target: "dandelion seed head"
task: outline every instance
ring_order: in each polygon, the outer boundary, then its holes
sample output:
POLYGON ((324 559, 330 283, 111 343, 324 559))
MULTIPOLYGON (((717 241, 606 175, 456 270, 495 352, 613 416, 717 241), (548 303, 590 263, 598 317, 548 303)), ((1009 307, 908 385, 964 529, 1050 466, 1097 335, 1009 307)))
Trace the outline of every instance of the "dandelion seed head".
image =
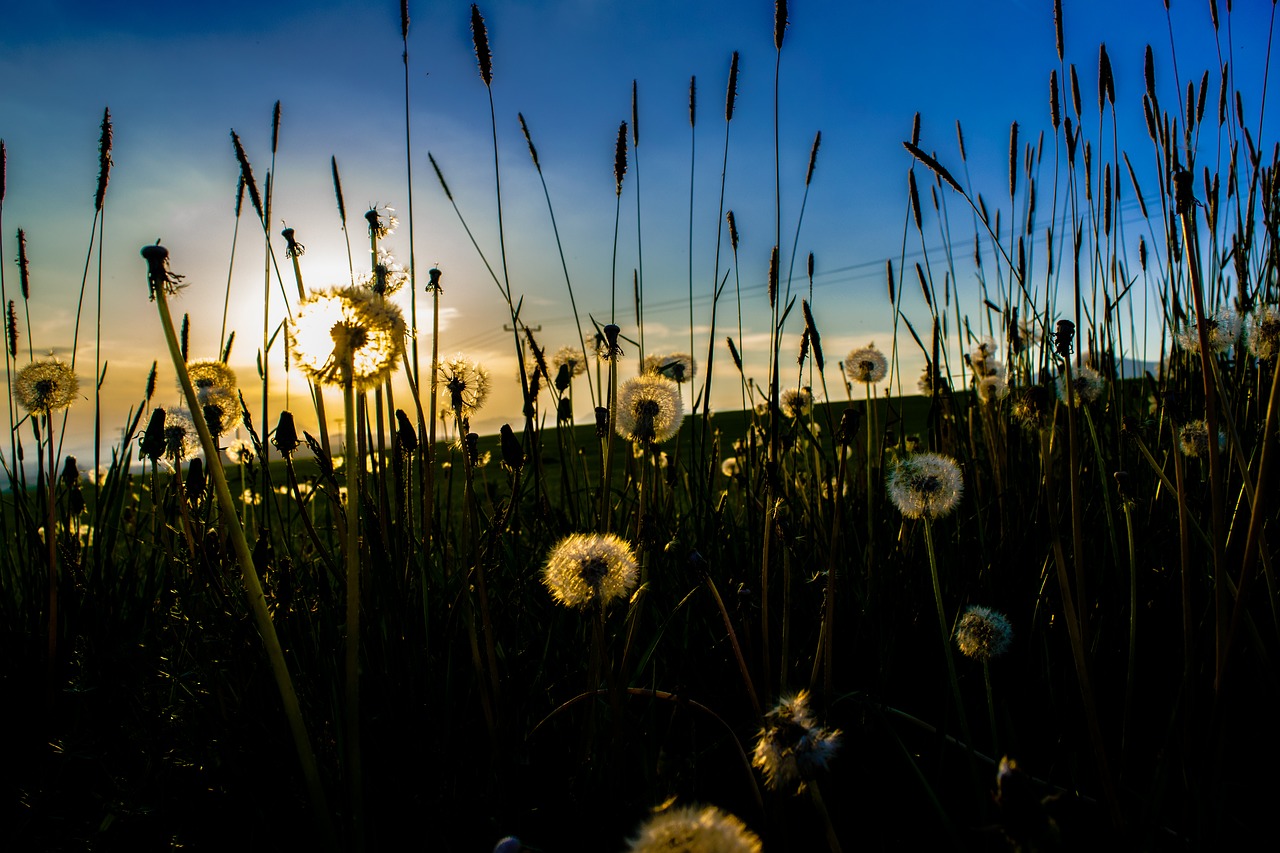
POLYGON ((33 415, 46 415, 69 406, 73 401, 79 389, 79 379, 69 365, 55 359, 46 359, 31 362, 18 370, 13 379, 13 396, 20 406, 33 415))
POLYGON ((682 806, 678 807, 665 807, 639 827, 636 835, 629 840, 628 849, 631 853, 761 853, 761 840, 736 817, 713 806, 682 806))
POLYGON ((1247 330, 1247 341, 1249 349, 1256 358, 1267 360, 1275 359, 1280 352, 1280 313, 1275 306, 1260 306, 1250 317, 1247 330))
POLYGON ((812 392, 807 388, 791 388, 783 391, 780 396, 779 403, 782 413, 790 418, 796 419, 806 415, 812 411, 813 397, 812 392))
POLYGON ((998 611, 984 607, 975 605, 967 608, 956 628, 955 639, 960 650, 965 656, 983 661, 988 661, 1007 652, 1012 640, 1012 629, 1006 616, 998 611))
POLYGON ((809 706, 809 693, 803 690, 793 696, 785 697, 765 715, 764 725, 758 734, 752 757, 752 764, 763 772, 767 788, 773 790, 785 790, 794 793, 801 792, 818 771, 826 767, 840 744, 841 732, 820 727, 809 706))
POLYGON ((584 373, 585 369, 585 362, 582 350, 571 346, 562 346, 552 355, 551 362, 552 366, 558 371, 561 367, 567 367, 571 377, 575 377, 584 373))
POLYGON ((378 246, 376 259, 371 272, 363 274, 359 279, 359 284, 383 296, 391 296, 400 291, 408 282, 410 277, 408 272, 384 247, 378 246))
POLYGON ((949 387, 946 379, 935 369, 926 366, 917 381, 917 388, 922 396, 931 397, 937 393, 945 391, 949 387))
POLYGON ((242 423, 242 410, 238 396, 230 389, 223 387, 203 387, 197 390, 197 398, 211 432, 217 435, 226 435, 242 423))
POLYGON ((928 452, 909 455, 900 460, 892 469, 888 478, 888 493, 891 500, 903 515, 912 518, 936 519, 947 515, 957 506, 963 490, 963 479, 959 466, 951 458, 935 453, 928 452))
POLYGON ((653 444, 665 442, 677 434, 683 418, 683 403, 676 382, 663 376, 646 374, 626 381, 619 387, 616 418, 616 429, 620 435, 632 441, 653 444))
MULTIPOLYGON (((1225 308, 1205 318, 1203 322, 1205 326, 1208 345, 1212 353, 1222 353, 1229 349, 1236 341, 1240 334, 1242 324, 1240 316, 1232 309, 1225 308)), ((1178 332, 1177 337, 1184 350, 1192 354, 1200 354, 1200 338, 1197 324, 1192 323, 1185 326, 1178 332)))
POLYGON ((237 379, 234 371, 220 360, 209 359, 191 361, 187 363, 187 372, 193 385, 199 393, 200 389, 217 388, 232 390, 237 387, 237 379))
POLYGON ((167 460, 176 463, 195 456, 201 449, 201 443, 189 410, 175 407, 165 410, 164 425, 164 454, 167 460))
POLYGON ((854 349, 847 355, 843 365, 850 380, 866 385, 873 385, 883 380, 887 376, 888 364, 886 356, 871 342, 865 347, 854 349))
POLYGON ((543 582, 557 601, 569 607, 585 608, 593 603, 604 607, 615 600, 626 597, 636 584, 638 576, 636 557, 630 545, 615 534, 572 534, 564 538, 552 549, 543 567, 543 582))
POLYGON ((248 440, 237 438, 229 442, 227 446, 223 449, 224 454, 231 463, 236 464, 247 464, 253 461, 254 457, 254 453, 252 445, 248 440))
MULTIPOLYGON (((1178 434, 1179 444, 1184 455, 1188 457, 1196 458, 1208 456, 1209 446, 1209 434, 1206 420, 1201 419, 1188 422, 1181 427, 1178 434)), ((1219 429, 1218 440, 1218 446, 1220 450, 1225 449, 1226 439, 1225 433, 1219 429)))
POLYGON ((360 286, 344 286, 314 292, 299 304, 290 325, 289 346, 294 362, 310 380, 319 384, 343 384, 346 361, 350 360, 351 380, 356 389, 364 391, 384 381, 395 368, 402 351, 405 333, 405 324, 399 308, 379 295, 360 286))
POLYGON ((1003 375, 997 374, 992 374, 979 377, 976 382, 976 391, 981 400, 988 403, 997 401, 1008 394, 1008 386, 1003 375))
POLYGON ((489 373, 484 367, 460 354, 453 358, 440 362, 438 381, 442 400, 450 411, 461 417, 467 417, 482 407, 489 393, 489 373))
MULTIPOLYGON (((1082 365, 1072 373, 1072 400, 1076 406, 1093 403, 1100 399, 1105 389, 1103 378, 1098 371, 1087 365, 1082 365)), ((1058 398, 1064 403, 1068 402, 1066 376, 1065 372, 1059 374, 1056 382, 1058 398)))
POLYGON ((664 376, 680 384, 690 381, 694 377, 696 370, 696 364, 692 356, 687 353, 671 353, 667 354, 654 354, 644 357, 642 364, 642 374, 664 376))

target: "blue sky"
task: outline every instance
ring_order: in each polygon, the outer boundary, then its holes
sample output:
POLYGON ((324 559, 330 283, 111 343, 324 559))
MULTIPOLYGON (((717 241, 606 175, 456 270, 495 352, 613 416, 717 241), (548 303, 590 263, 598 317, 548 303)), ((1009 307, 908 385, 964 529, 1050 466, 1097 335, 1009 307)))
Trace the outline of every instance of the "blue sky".
MULTIPOLYGON (((0 44, 0 131, 9 155, 1 237, 7 294, 17 295, 15 231, 26 228, 32 275, 31 320, 35 350, 70 357, 71 332, 89 236, 102 109, 111 108, 115 137, 103 246, 104 433, 109 440, 140 393, 151 360, 161 359, 160 405, 177 400, 137 249, 160 237, 191 284, 173 309, 193 314, 192 356, 214 356, 230 268, 234 364, 249 387, 262 337, 264 257, 261 229, 245 215, 230 267, 237 173, 228 131, 240 133, 260 183, 269 169, 271 106, 283 103, 272 224, 274 247, 286 221, 307 247, 302 270, 313 287, 347 280, 346 250, 335 209, 328 159, 338 158, 357 260, 365 243, 360 216, 369 204, 389 205, 408 218, 399 4, 392 2, 51 3, 9 9, 0 44)), ((630 119, 632 81, 639 87, 640 139, 623 190, 617 268, 619 323, 632 335, 631 272, 643 263, 649 349, 688 349, 691 265, 698 360, 705 360, 725 129, 725 87, 731 53, 740 51, 739 94, 730 133, 725 204, 738 218, 746 350, 753 374, 765 380, 760 340, 768 325, 762 285, 773 243, 773 2, 498 1, 482 3, 494 57, 493 83, 511 286, 551 350, 576 338, 544 199, 515 117, 523 112, 540 152, 579 306, 603 321, 609 313, 615 207, 613 149, 619 121, 630 119), (697 79, 697 126, 690 138, 689 77, 697 79), (689 253, 691 143, 694 148, 692 259, 689 253), (637 187, 643 255, 637 251, 637 187)), ((1049 129, 1048 80, 1057 63, 1050 0, 925 0, 915 3, 792 2, 779 79, 784 266, 794 237, 812 139, 821 130, 822 144, 798 242, 797 274, 811 250, 816 260, 814 302, 829 362, 872 339, 887 347, 893 320, 885 297, 884 260, 901 255, 910 157, 901 149, 916 111, 922 114, 922 142, 995 204, 1006 200, 1009 125, 1016 120, 1026 141, 1049 129), (956 121, 965 129, 967 171, 956 149, 956 121)), ((444 270, 442 353, 461 351, 490 365, 498 392, 477 423, 486 430, 520 418, 505 308, 426 162, 431 151, 484 251, 496 263, 498 249, 488 100, 475 66, 467 2, 412 2, 409 41, 416 262, 444 270)), ((1175 98, 1174 50, 1182 87, 1208 67, 1215 93, 1219 50, 1230 56, 1251 122, 1256 122, 1273 5, 1262 0, 1238 0, 1216 44, 1206 2, 1173 2, 1171 35, 1162 0, 1064 0, 1065 57, 1079 66, 1086 130, 1096 139, 1097 49, 1105 41, 1115 72, 1121 148, 1130 151, 1148 194, 1156 184, 1141 114, 1143 48, 1152 44, 1162 100, 1175 98)), ((961 271, 968 270, 973 229, 961 201, 947 198, 961 271)), ((68 449, 85 455, 93 405, 72 408, 68 449)), ((76 368, 89 388, 93 361, 92 330, 82 330, 76 368)), ((716 407, 737 407, 734 378, 718 371, 716 407)), ((732 277, 716 335, 737 332, 732 277)), ((306 421, 302 381, 291 373, 288 404, 306 421)), ((404 225, 387 246, 407 264, 409 232, 404 225)), ((920 361, 903 350, 906 385, 912 386, 920 361)), ((280 343, 270 350, 273 378, 284 378, 280 343)), ((273 283, 272 323, 285 316, 278 283, 273 283)), ((905 304, 909 318, 925 316, 914 294, 905 304)), ((95 286, 92 279, 84 308, 91 324, 95 286)), ((419 300, 419 324, 429 327, 425 298, 419 300)), ((939 245, 937 224, 925 223, 933 246, 939 245)), ((720 274, 733 267, 724 247, 720 274)), ((1269 117, 1263 139, 1276 139, 1269 117)))

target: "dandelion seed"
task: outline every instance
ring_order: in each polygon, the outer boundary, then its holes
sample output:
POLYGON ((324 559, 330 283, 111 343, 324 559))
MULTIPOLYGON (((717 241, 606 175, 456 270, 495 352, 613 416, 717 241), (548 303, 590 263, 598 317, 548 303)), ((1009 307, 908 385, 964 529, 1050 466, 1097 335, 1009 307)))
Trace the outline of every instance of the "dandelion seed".
POLYGON ((808 692, 803 690, 793 696, 784 698, 765 715, 764 726, 758 733, 751 764, 762 771, 767 787, 772 790, 785 790, 794 793, 802 792, 818 771, 827 766, 839 745, 842 732, 819 727, 810 709, 808 692))
POLYGON ((33 415, 45 415, 68 407, 73 401, 79 389, 79 379, 69 365, 55 359, 47 359, 32 362, 19 369, 13 379, 13 395, 19 405, 33 415))
POLYGON ((1039 428, 1045 424, 1046 417, 1050 409, 1051 396, 1049 390, 1045 386, 1037 385, 1028 388, 1018 394, 1010 407, 1010 414, 1014 421, 1029 429, 1039 428))
POLYGON ((651 355, 644 358, 642 365, 643 374, 664 376, 680 384, 690 381, 695 375, 696 367, 693 357, 686 353, 673 353, 664 355, 651 355))
POLYGON ((640 826, 636 836, 629 840, 628 852, 633 853, 760 853, 762 847, 760 839, 739 819, 712 806, 665 807, 640 826))
POLYGON ((844 366, 846 373, 851 381, 867 385, 873 385, 883 380, 887 374, 888 363, 884 354, 872 343, 865 347, 856 349, 850 352, 845 359, 844 366))
POLYGON ((584 608, 594 603, 603 607, 615 600, 626 597, 636 584, 638 576, 636 557, 630 545, 615 534, 571 534, 560 541, 549 554, 543 568, 543 581, 555 599, 566 606, 584 608))
POLYGON ((936 519, 945 516, 957 506, 963 490, 963 480, 959 466, 954 460, 936 453, 928 452, 913 454, 904 458, 895 465, 888 476, 888 495, 902 514, 910 518, 936 519))
POLYGON ((627 380, 619 389, 617 405, 616 428, 620 435, 633 441, 653 444, 665 442, 677 434, 683 418, 683 404, 676 382, 663 376, 655 375, 644 375, 627 380))
MULTIPOLYGON (((1101 397, 1105 387, 1102 376, 1091 367, 1084 365, 1076 369, 1072 376, 1071 388, 1074 405, 1078 406, 1095 402, 1101 397)), ((1058 398, 1063 402, 1068 402, 1067 386, 1065 373, 1060 373, 1056 381, 1058 398)))
POLYGON ((781 411, 789 418, 796 419, 809 414, 812 410, 813 400, 812 392, 807 388, 792 388, 785 390, 781 393, 779 403, 781 411))
POLYGON ((974 605, 969 607, 962 616, 956 628, 955 639, 960 650, 965 656, 982 661, 988 661, 1007 652, 1012 640, 1012 630, 1007 617, 998 611, 988 608, 974 605))
POLYGON ((450 409, 456 416, 465 417, 479 409, 486 400, 489 389, 489 375, 487 369, 458 353, 454 358, 441 362, 439 369, 440 393, 450 409))
MULTIPOLYGON (((1204 319, 1207 340, 1210 350, 1215 353, 1225 352, 1236 342, 1241 330, 1241 319, 1235 311, 1228 307, 1204 319)), ((1197 324, 1189 324, 1181 329, 1177 335, 1178 340, 1185 351, 1194 354, 1199 354, 1200 350, 1199 330, 1197 324)))
POLYGON ((299 304, 290 325, 289 346, 295 363, 309 379, 319 384, 342 384, 347 370, 356 389, 362 391, 380 384, 394 370, 403 348, 405 324, 399 308, 371 291, 355 285, 316 291, 299 304))
POLYGON ((1247 330, 1247 341, 1249 349, 1257 358, 1266 360, 1275 359, 1280 352, 1280 313, 1275 306, 1260 306, 1250 318, 1247 330))

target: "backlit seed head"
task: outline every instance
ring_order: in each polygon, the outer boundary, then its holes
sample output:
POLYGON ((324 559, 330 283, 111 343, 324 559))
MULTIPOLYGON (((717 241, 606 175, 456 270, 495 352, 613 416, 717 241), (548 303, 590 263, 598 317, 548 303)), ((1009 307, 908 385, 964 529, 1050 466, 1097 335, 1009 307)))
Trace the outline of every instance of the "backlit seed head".
POLYGON ((79 389, 79 379, 69 365, 55 359, 46 359, 32 362, 19 369, 13 379, 13 396, 21 407, 33 415, 45 415, 68 407, 74 399, 79 389))
POLYGON ((636 557, 630 545, 614 534, 571 534, 560 541, 549 554, 542 570, 543 581, 555 599, 566 606, 582 608, 595 604, 603 607, 615 600, 625 598, 636 585, 638 574, 636 557))
POLYGON ((945 516, 955 509, 963 492, 963 478, 959 467, 953 459, 936 453, 927 452, 909 455, 898 462, 890 472, 887 485, 889 497, 902 514, 910 518, 934 519, 945 516))
MULTIPOLYGON (((1222 353, 1234 345, 1241 332, 1241 319, 1235 311, 1229 308, 1225 308, 1204 319, 1207 343, 1212 353, 1222 353)), ((1191 323, 1179 330, 1177 337, 1184 350, 1189 353, 1196 354, 1200 353, 1200 341, 1198 325, 1191 323)))
POLYGON ((489 375, 486 368, 459 354, 453 358, 441 362, 439 369, 438 384, 442 401, 449 410, 462 417, 467 417, 483 405, 489 393, 489 375))
POLYGON ((812 411, 813 397, 811 391, 807 388, 793 388, 785 390, 781 393, 779 403, 782 413, 788 417, 794 419, 807 415, 812 411))
POLYGON ((585 370, 585 358, 582 349, 569 346, 562 346, 552 355, 551 363, 557 372, 563 367, 567 367, 570 378, 583 374, 585 370))
POLYGON ((695 375, 696 367, 693 357, 686 353, 672 353, 668 354, 653 354, 645 357, 642 364, 642 373, 649 375, 657 375, 664 376, 680 384, 690 381, 695 375))
MULTIPOLYGON (((1202 419, 1188 422, 1182 426, 1179 432, 1179 445, 1184 455, 1192 458, 1207 457, 1209 449, 1209 435, 1206 421, 1202 419)), ((1219 450, 1225 449, 1226 441, 1225 433, 1219 430, 1218 439, 1218 446, 1219 450)))
POLYGON ((1280 313, 1275 306, 1260 306, 1251 316, 1248 323, 1247 340, 1250 351, 1258 358, 1266 360, 1275 359, 1280 352, 1280 313))
POLYGON ((675 436, 679 429, 683 418, 683 404, 676 382, 663 376, 643 375, 628 380, 621 385, 618 395, 616 419, 616 429, 621 436, 635 442, 651 444, 662 443, 675 436))
POLYGON ((187 371, 193 385, 199 393, 201 389, 216 388, 235 390, 237 383, 236 375, 233 370, 220 360, 210 359, 192 361, 187 363, 187 371))
POLYGON ((352 385, 362 391, 382 383, 395 368, 402 352, 406 326, 399 308, 376 293, 358 285, 316 291, 298 305, 289 329, 289 347, 295 364, 315 383, 341 385, 349 368, 352 385))
POLYGON ((164 456, 171 462, 177 463, 194 456, 200 452, 201 444, 195 425, 188 410, 179 408, 171 408, 165 412, 163 431, 164 445, 164 456))
POLYGON ((856 349, 848 354, 844 362, 844 368, 850 381, 868 385, 873 385, 883 380, 887 376, 888 363, 884 354, 872 343, 865 347, 856 349))
MULTIPOLYGON (((1092 403, 1100 399, 1105 389, 1105 385, 1102 376, 1095 370, 1087 365, 1083 365, 1073 371, 1071 378, 1071 400, 1075 406, 1092 403)), ((1065 372, 1058 375, 1056 382, 1058 398, 1064 403, 1068 402, 1066 376, 1065 372)))

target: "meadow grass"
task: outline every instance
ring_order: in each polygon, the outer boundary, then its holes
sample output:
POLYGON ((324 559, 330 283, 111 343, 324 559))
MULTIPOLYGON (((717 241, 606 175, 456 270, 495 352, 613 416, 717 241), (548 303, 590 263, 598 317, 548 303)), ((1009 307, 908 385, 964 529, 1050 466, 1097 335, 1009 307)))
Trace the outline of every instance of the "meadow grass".
MULTIPOLYGON (((369 211, 370 262, 348 291, 307 292, 293 233, 285 234, 301 307, 334 303, 316 341, 300 318, 279 332, 264 318, 263 350, 286 338, 323 426, 322 384, 343 390, 345 440, 296 434, 291 414, 269 412, 265 369, 259 419, 250 412, 252 389, 197 382, 168 309, 179 288, 159 245, 143 249, 147 275, 192 416, 189 427, 154 413, 154 372, 106 465, 87 480, 54 444, 66 430, 46 386, 24 381, 17 315, 8 298, 6 364, 14 388, 0 524, 0 642, 11 735, 3 778, 10 849, 385 847, 413 837, 432 849, 480 850, 513 833, 534 850, 617 849, 669 798, 730 812, 770 850, 922 847, 1047 850, 1099 845, 1148 850, 1248 844, 1268 835, 1273 783, 1255 781, 1280 746, 1273 724, 1280 622, 1272 549, 1280 378, 1280 146, 1259 140, 1224 70, 1214 115, 1209 73, 1163 108, 1150 62, 1142 104, 1158 171, 1147 195, 1118 139, 1110 58, 1099 53, 1097 116, 1083 102, 1059 29, 1048 137, 1010 128, 1008 192, 998 204, 969 184, 963 134, 957 126, 958 158, 939 153, 912 127, 901 257, 886 270, 892 346, 831 361, 811 301, 792 294, 800 221, 786 255, 779 213, 769 274, 767 376, 750 375, 742 360, 742 306, 717 377, 742 386, 742 411, 712 411, 709 379, 685 352, 619 355, 619 340, 643 339, 643 278, 634 277, 635 331, 606 323, 551 355, 521 318, 502 246, 490 272, 509 313, 524 405, 498 436, 470 431, 492 381, 480 364, 438 357, 439 271, 431 273, 433 344, 427 376, 420 372, 415 301, 406 321, 387 297, 419 278, 380 255, 384 214, 369 211), (976 233, 971 287, 951 246, 964 218, 976 233), (586 384, 597 422, 575 423, 573 397, 586 384), (902 365, 924 361, 919 393, 902 394, 902 365), (918 287, 927 310, 909 317, 902 298, 918 287), (1118 214, 1125 180, 1142 218, 1118 214), (411 399, 393 395, 394 372, 404 372, 411 399), (555 557, 574 534, 585 550, 555 557)), ((737 291, 738 241, 721 193, 712 312, 727 285, 718 250, 729 236, 737 291)), ((484 18, 472 7, 472 37, 495 124, 492 60, 484 18)), ((270 189, 262 200, 236 136, 242 180, 270 248, 270 189)), ((102 239, 111 129, 106 115, 92 239, 102 239)), ((786 3, 777 4, 775 98, 784 97, 786 3)), ((618 132, 615 189, 620 207, 629 150, 626 124, 618 132)), ((639 90, 632 89, 631 164, 638 179, 639 90)), ((736 89, 736 53, 726 103, 725 162, 736 89)), ((268 251, 266 299, 284 285, 268 251)), ((497 129, 493 132, 494 191, 502 208, 497 129)), ((344 231, 347 220, 335 159, 331 168, 344 231)), ((409 19, 401 4, 407 86, 409 19)), ((431 157, 446 197, 467 221, 431 157)), ((553 187, 541 183, 554 225, 553 187)))

